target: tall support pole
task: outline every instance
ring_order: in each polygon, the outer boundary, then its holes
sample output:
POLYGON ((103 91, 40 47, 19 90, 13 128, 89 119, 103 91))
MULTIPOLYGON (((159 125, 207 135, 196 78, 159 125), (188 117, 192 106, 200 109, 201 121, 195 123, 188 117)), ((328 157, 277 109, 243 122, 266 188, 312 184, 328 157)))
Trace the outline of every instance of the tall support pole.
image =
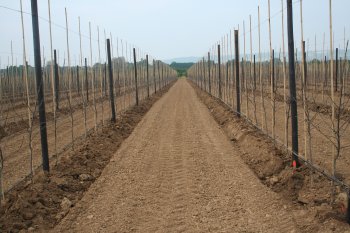
POLYGON ((297 156, 298 152, 298 120, 296 92, 295 73, 295 66, 294 45, 293 22, 293 0, 287 0, 287 17, 288 39, 288 45, 289 67, 289 79, 290 93, 291 115, 292 137, 292 165, 296 168, 300 166, 299 160, 297 156))
POLYGON ((51 7, 50 0, 48 0, 48 7, 49 21, 49 25, 50 43, 50 51, 51 61, 50 72, 52 84, 53 98, 53 107, 54 117, 56 120, 56 109, 58 109, 56 106, 56 101, 54 97, 55 93, 54 80, 54 68, 55 64, 53 64, 53 53, 52 36, 51 18, 51 7))
POLYGON ((202 61, 202 70, 203 82, 204 90, 206 91, 207 90, 206 87, 206 82, 205 67, 205 59, 203 56, 202 61))
MULTIPOLYGON (((101 53, 100 42, 100 38, 99 27, 97 27, 98 41, 98 50, 99 68, 100 83, 101 89, 100 89, 101 107, 101 116, 102 120, 101 121, 103 126, 104 124, 104 108, 103 91, 103 81, 102 70, 101 53)), ((118 82, 118 85, 120 91, 120 83, 118 82)), ((118 73, 118 80, 119 82, 119 72, 118 73)), ((79 94, 79 90, 78 88, 78 92, 79 94)), ((119 71, 119 69, 117 70, 119 71)), ((117 44, 118 46, 118 43, 117 44)), ((78 86, 79 88, 79 85, 78 86)))
MULTIPOLYGON (((32 133, 30 132, 32 128, 32 122, 31 111, 30 96, 28 78, 28 64, 26 54, 26 49, 25 36, 24 25, 22 5, 22 0, 20 0, 21 17, 22 31, 23 54, 23 69, 22 74, 25 80, 25 85, 27 101, 28 124, 29 147, 30 161, 30 173, 32 177, 34 174, 33 153, 32 133)), ((52 66, 52 59, 51 61, 51 68, 52 66)), ((1 188, 3 184, 0 184, 1 188)), ((1 89, 1 84, 0 87, 1 89)))
POLYGON ((88 75, 87 62, 87 58, 85 58, 85 82, 86 96, 86 100, 88 104, 89 101, 89 88, 88 75))
POLYGON ((347 204, 348 202, 347 206, 348 206, 346 215, 346 219, 347 223, 349 223, 350 225, 350 196, 349 198, 350 194, 348 194, 348 199, 347 204))
POLYGON ((97 114, 96 99, 96 95, 95 90, 96 92, 95 84, 96 86, 95 79, 95 71, 93 66, 92 49, 92 41, 91 26, 91 22, 89 22, 89 32, 90 50, 90 62, 91 68, 90 66, 91 71, 91 75, 92 79, 91 78, 92 88, 93 100, 94 118, 94 127, 96 132, 97 130, 97 114))
POLYGON ((302 77, 301 81, 302 95, 303 111, 303 115, 304 141, 304 158, 308 160, 311 155, 309 152, 308 143, 309 138, 307 137, 308 127, 309 121, 308 123, 307 114, 308 109, 307 102, 307 91, 306 62, 305 43, 304 39, 303 26, 303 4, 302 0, 300 0, 300 15, 301 35, 301 59, 302 59, 300 67, 301 69, 301 77, 302 77))
POLYGON ((137 71, 136 56, 136 52, 135 48, 133 48, 133 52, 134 64, 134 71, 135 85, 135 89, 136 103, 137 107, 139 105, 139 101, 138 88, 137 71))
POLYGON ((234 31, 235 47, 235 60, 236 78, 236 105, 237 109, 236 110, 239 117, 241 114, 240 97, 240 85, 239 68, 239 44, 238 37, 239 35, 238 30, 236 30, 234 31))
POLYGON ((150 95, 150 91, 149 80, 149 59, 147 54, 146 56, 146 70, 147 86, 147 96, 149 99, 150 95))
POLYGON ((43 87, 42 72, 41 62, 40 47, 40 35, 39 30, 38 11, 37 0, 31 0, 32 21, 33 33, 34 56, 35 64, 36 79, 37 97, 39 113, 39 117, 40 133, 41 138, 42 160, 42 167, 45 172, 49 172, 50 168, 49 167, 49 161, 48 148, 47 135, 46 120, 45 107, 43 87))
POLYGON ((68 77, 69 95, 69 99, 71 105, 72 103, 72 92, 71 87, 72 83, 71 70, 70 57, 69 40, 69 33, 68 22, 67 11, 65 7, 65 11, 66 27, 66 41, 67 49, 68 67, 68 77))
POLYGON ((111 122, 114 123, 116 122, 116 115, 114 99, 113 76, 112 64, 111 55, 110 41, 111 40, 107 39, 107 49, 108 63, 109 81, 109 93, 110 97, 111 113, 111 122))
POLYGON ((53 81, 54 89, 54 100, 56 104, 55 106, 56 110, 59 110, 59 74, 57 61, 57 57, 56 50, 54 50, 54 83, 53 81))
POLYGON ((162 89, 164 86, 164 66, 162 62, 162 89))
MULTIPOLYGON (((339 132, 338 128, 339 124, 336 119, 335 108, 335 98, 334 77, 334 62, 333 41, 333 30, 332 9, 332 0, 329 0, 329 19, 330 25, 329 23, 330 35, 330 68, 331 96, 332 118, 332 130, 335 137, 339 132)), ((334 145, 332 145, 332 155, 333 159, 332 164, 332 175, 335 176, 336 174, 336 163, 338 158, 337 147, 334 145)), ((332 196, 334 196, 334 188, 332 191, 332 196)))
POLYGON ((217 47, 218 53, 218 85, 219 91, 218 89, 219 93, 219 99, 222 99, 222 95, 221 80, 221 58, 220 49, 220 45, 219 43, 217 47))
POLYGON ((211 96, 211 75, 210 62, 211 64, 210 56, 210 52, 208 52, 208 79, 209 93, 211 96))
POLYGON ((76 81, 78 96, 80 93, 80 89, 79 74, 79 67, 77 64, 76 69, 76 81))
POLYGON ((260 6, 258 6, 258 35, 259 53, 259 76, 260 88, 261 106, 261 110, 262 120, 261 124, 262 130, 266 130, 267 133, 267 123, 264 96, 264 83, 263 76, 262 63, 261 44, 261 31, 260 12, 260 6))
POLYGON ((152 64, 153 68, 153 74, 154 88, 154 92, 156 95, 157 91, 156 78, 156 64, 154 58, 153 60, 153 66, 152 64))
POLYGON ((270 80, 271 90, 271 94, 272 120, 272 138, 275 139, 275 93, 274 89, 273 64, 273 59, 274 61, 273 55, 274 57, 272 46, 272 41, 271 24, 270 5, 270 0, 268 0, 268 15, 269 33, 269 39, 270 57, 270 80))
POLYGON ((337 47, 336 49, 336 53, 335 68, 334 86, 335 92, 339 91, 338 90, 338 83, 339 71, 338 67, 339 69, 339 51, 337 47))
POLYGON ((284 103, 284 110, 285 114, 284 115, 285 131, 284 140, 285 144, 287 147, 287 149, 289 144, 288 137, 288 121, 289 107, 287 103, 286 83, 287 79, 286 72, 286 64, 285 45, 285 40, 284 21, 284 11, 283 0, 281 0, 282 16, 282 43, 283 61, 283 85, 284 103))
POLYGON ((160 62, 158 59, 157 63, 158 69, 158 90, 161 90, 161 81, 160 66, 160 62))

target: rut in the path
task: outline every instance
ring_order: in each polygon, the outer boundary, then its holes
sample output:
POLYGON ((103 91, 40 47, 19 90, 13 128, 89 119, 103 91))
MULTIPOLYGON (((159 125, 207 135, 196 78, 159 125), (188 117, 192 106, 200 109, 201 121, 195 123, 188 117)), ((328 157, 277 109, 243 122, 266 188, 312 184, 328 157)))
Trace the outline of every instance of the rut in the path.
POLYGON ((186 79, 180 79, 163 98, 158 101, 146 115, 129 138, 125 141, 103 172, 101 176, 92 186, 77 207, 73 208, 63 221, 53 231, 60 232, 211 232, 297 232, 293 218, 283 207, 283 203, 279 196, 264 186, 248 167, 243 162, 233 146, 214 120, 207 109, 198 99, 194 91, 186 79))

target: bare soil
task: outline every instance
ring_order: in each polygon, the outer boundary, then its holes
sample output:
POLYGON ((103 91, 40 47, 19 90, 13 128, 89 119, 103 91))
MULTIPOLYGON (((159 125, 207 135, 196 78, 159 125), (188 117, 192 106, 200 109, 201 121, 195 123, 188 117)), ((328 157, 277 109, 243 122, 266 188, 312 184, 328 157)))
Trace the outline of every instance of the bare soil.
MULTIPOLYGON (((332 150, 335 139, 332 127, 331 114, 329 104, 330 98, 326 96, 324 104, 322 102, 322 96, 317 94, 312 97, 310 92, 309 99, 309 110, 311 124, 310 134, 311 132, 311 151, 313 164, 319 167, 329 174, 332 174, 332 165, 333 155, 332 150)), ((245 92, 242 93, 241 104, 241 112, 259 127, 264 129, 273 138, 272 127, 273 123, 272 104, 271 96, 269 95, 267 90, 264 91, 264 105, 261 100, 261 95, 259 91, 255 95, 256 109, 256 122, 254 111, 254 98, 250 92, 248 94, 248 100, 245 92), (263 120, 264 113, 266 116, 266 125, 263 120), (263 109, 263 104, 265 107, 265 112, 263 109), (248 103, 248 112, 247 109, 247 101, 248 103)), ((346 110, 341 113, 340 125, 342 126, 341 135, 341 145, 340 156, 337 160, 336 167, 336 177, 345 183, 350 185, 350 152, 349 148, 350 144, 350 137, 346 136, 350 134, 350 125, 348 119, 348 113, 346 110)), ((288 126, 287 141, 285 141, 285 107, 282 96, 283 91, 276 94, 277 98, 275 104, 275 139, 286 146, 286 143, 291 150, 291 131, 290 118, 288 118, 288 126)), ((305 152, 307 147, 305 142, 304 113, 302 104, 298 104, 299 146, 299 155, 308 160, 310 155, 305 156, 305 152)), ((228 105, 236 109, 235 91, 225 89, 223 97, 228 105)))
MULTIPOLYGON (((180 79, 163 98, 159 100, 145 116, 128 139, 124 141, 122 145, 106 167, 99 178, 90 188, 82 199, 55 228, 52 232, 315 232, 325 230, 343 232, 350 229, 346 224, 323 213, 331 210, 324 208, 316 212, 325 217, 325 221, 315 222, 319 218, 311 216, 308 207, 297 209, 294 202, 266 185, 261 178, 282 172, 288 162, 274 154, 275 150, 271 144, 261 136, 254 142, 246 141, 245 145, 251 147, 254 153, 261 155, 270 165, 261 164, 259 170, 261 171, 260 178, 250 168, 243 159, 247 153, 238 141, 248 137, 253 131, 237 120, 232 123, 233 113, 223 114, 219 125, 213 118, 207 108, 198 98, 195 91, 185 79, 180 79), (229 122, 237 137, 231 138, 220 128, 229 122)), ((291 169, 284 175, 288 181, 284 189, 293 196, 302 188, 305 180, 302 170, 294 175, 291 169)), ((216 106, 211 112, 219 112, 220 104, 216 102, 216 106)), ((207 95, 204 99, 211 100, 207 95)), ((222 112, 226 113, 224 107, 222 112)))
MULTIPOLYGON (((289 206, 289 210, 293 215, 295 222, 299 227, 299 232, 346 232, 350 230, 349 226, 346 222, 346 213, 341 207, 346 204, 337 199, 335 203, 331 205, 331 183, 324 176, 311 172, 307 167, 303 166, 297 170, 292 169, 291 156, 278 149, 269 137, 263 134, 242 118, 239 118, 225 103, 210 95, 193 85, 200 99, 208 108, 215 119, 234 145, 240 152, 241 157, 245 162, 254 172, 260 181, 285 200, 285 205, 289 206)), ((336 197, 343 194, 340 189, 337 189, 336 197)))
POLYGON ((1 231, 70 232, 350 232, 350 227, 344 221, 344 215, 338 205, 329 205, 330 184, 321 176, 314 174, 311 186, 310 172, 305 166, 295 172, 291 167, 289 157, 277 149, 269 139, 241 119, 235 116, 231 110, 221 102, 198 89, 193 88, 186 79, 180 79, 162 98, 158 100, 142 119, 141 118, 153 102, 142 103, 143 108, 134 108, 121 117, 116 125, 103 128, 103 133, 91 135, 88 141, 73 152, 64 154, 49 176, 37 175, 34 184, 28 184, 13 191, 13 198, 3 205, 0 219, 1 231), (139 122, 132 133, 131 130, 139 122))
POLYGON ((149 100, 142 101, 140 105, 131 108, 119 115, 115 124, 108 124, 99 131, 88 136, 85 142, 77 144, 74 151, 69 150, 64 153, 57 162, 53 161, 51 164, 52 169, 49 175, 46 175, 41 172, 35 175, 34 182, 27 181, 18 185, 6 195, 6 201, 1 203, 0 216, 0 232, 15 232, 32 231, 47 232, 48 229, 53 228, 82 197, 84 193, 99 176, 123 140, 129 136, 134 128, 144 115, 151 107, 168 89, 168 88, 152 96, 149 100))
MULTIPOLYGON (((29 141, 28 120, 22 120, 8 123, 0 134, 5 136, 0 141, 0 143, 4 158, 3 179, 4 190, 7 191, 27 177, 30 173, 31 164, 29 146, 29 141)), ((72 132, 74 139, 74 143, 84 138, 85 134, 84 113, 82 108, 78 109, 79 106, 75 106, 72 112, 73 116, 73 128, 72 126, 71 117, 68 111, 68 107, 62 104, 61 109, 57 112, 56 131, 52 112, 47 112, 47 129, 49 152, 49 157, 56 157, 66 150, 72 148, 72 132)), ((33 155, 33 164, 35 169, 41 165, 41 150, 39 126, 37 116, 33 121, 32 137, 33 155)), ((97 107, 97 123, 108 122, 111 115, 109 99, 103 103, 104 110, 102 115, 102 107, 101 102, 97 107)), ((117 115, 130 107, 133 103, 134 98, 131 93, 116 99, 117 111, 117 115)), ((86 129, 90 132, 94 130, 95 120, 94 109, 92 105, 86 107, 86 129)))

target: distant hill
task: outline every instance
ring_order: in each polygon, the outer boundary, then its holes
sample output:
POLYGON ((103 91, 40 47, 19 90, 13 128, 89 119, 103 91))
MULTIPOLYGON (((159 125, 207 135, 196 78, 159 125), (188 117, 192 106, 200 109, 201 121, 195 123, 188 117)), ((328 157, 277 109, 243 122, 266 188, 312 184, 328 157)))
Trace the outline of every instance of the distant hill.
POLYGON ((194 62, 181 63, 173 62, 170 64, 170 68, 171 67, 177 71, 179 77, 183 76, 187 76, 187 71, 191 66, 195 64, 194 62))

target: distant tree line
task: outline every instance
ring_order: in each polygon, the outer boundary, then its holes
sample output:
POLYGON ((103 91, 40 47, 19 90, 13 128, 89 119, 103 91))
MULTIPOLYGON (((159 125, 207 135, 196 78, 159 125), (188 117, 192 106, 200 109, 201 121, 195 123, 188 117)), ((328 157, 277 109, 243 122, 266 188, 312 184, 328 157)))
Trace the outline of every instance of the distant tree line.
POLYGON ((174 62, 172 63, 171 63, 170 67, 176 70, 177 72, 178 77, 187 76, 187 70, 193 65, 195 64, 191 62, 187 63, 178 63, 174 62))

